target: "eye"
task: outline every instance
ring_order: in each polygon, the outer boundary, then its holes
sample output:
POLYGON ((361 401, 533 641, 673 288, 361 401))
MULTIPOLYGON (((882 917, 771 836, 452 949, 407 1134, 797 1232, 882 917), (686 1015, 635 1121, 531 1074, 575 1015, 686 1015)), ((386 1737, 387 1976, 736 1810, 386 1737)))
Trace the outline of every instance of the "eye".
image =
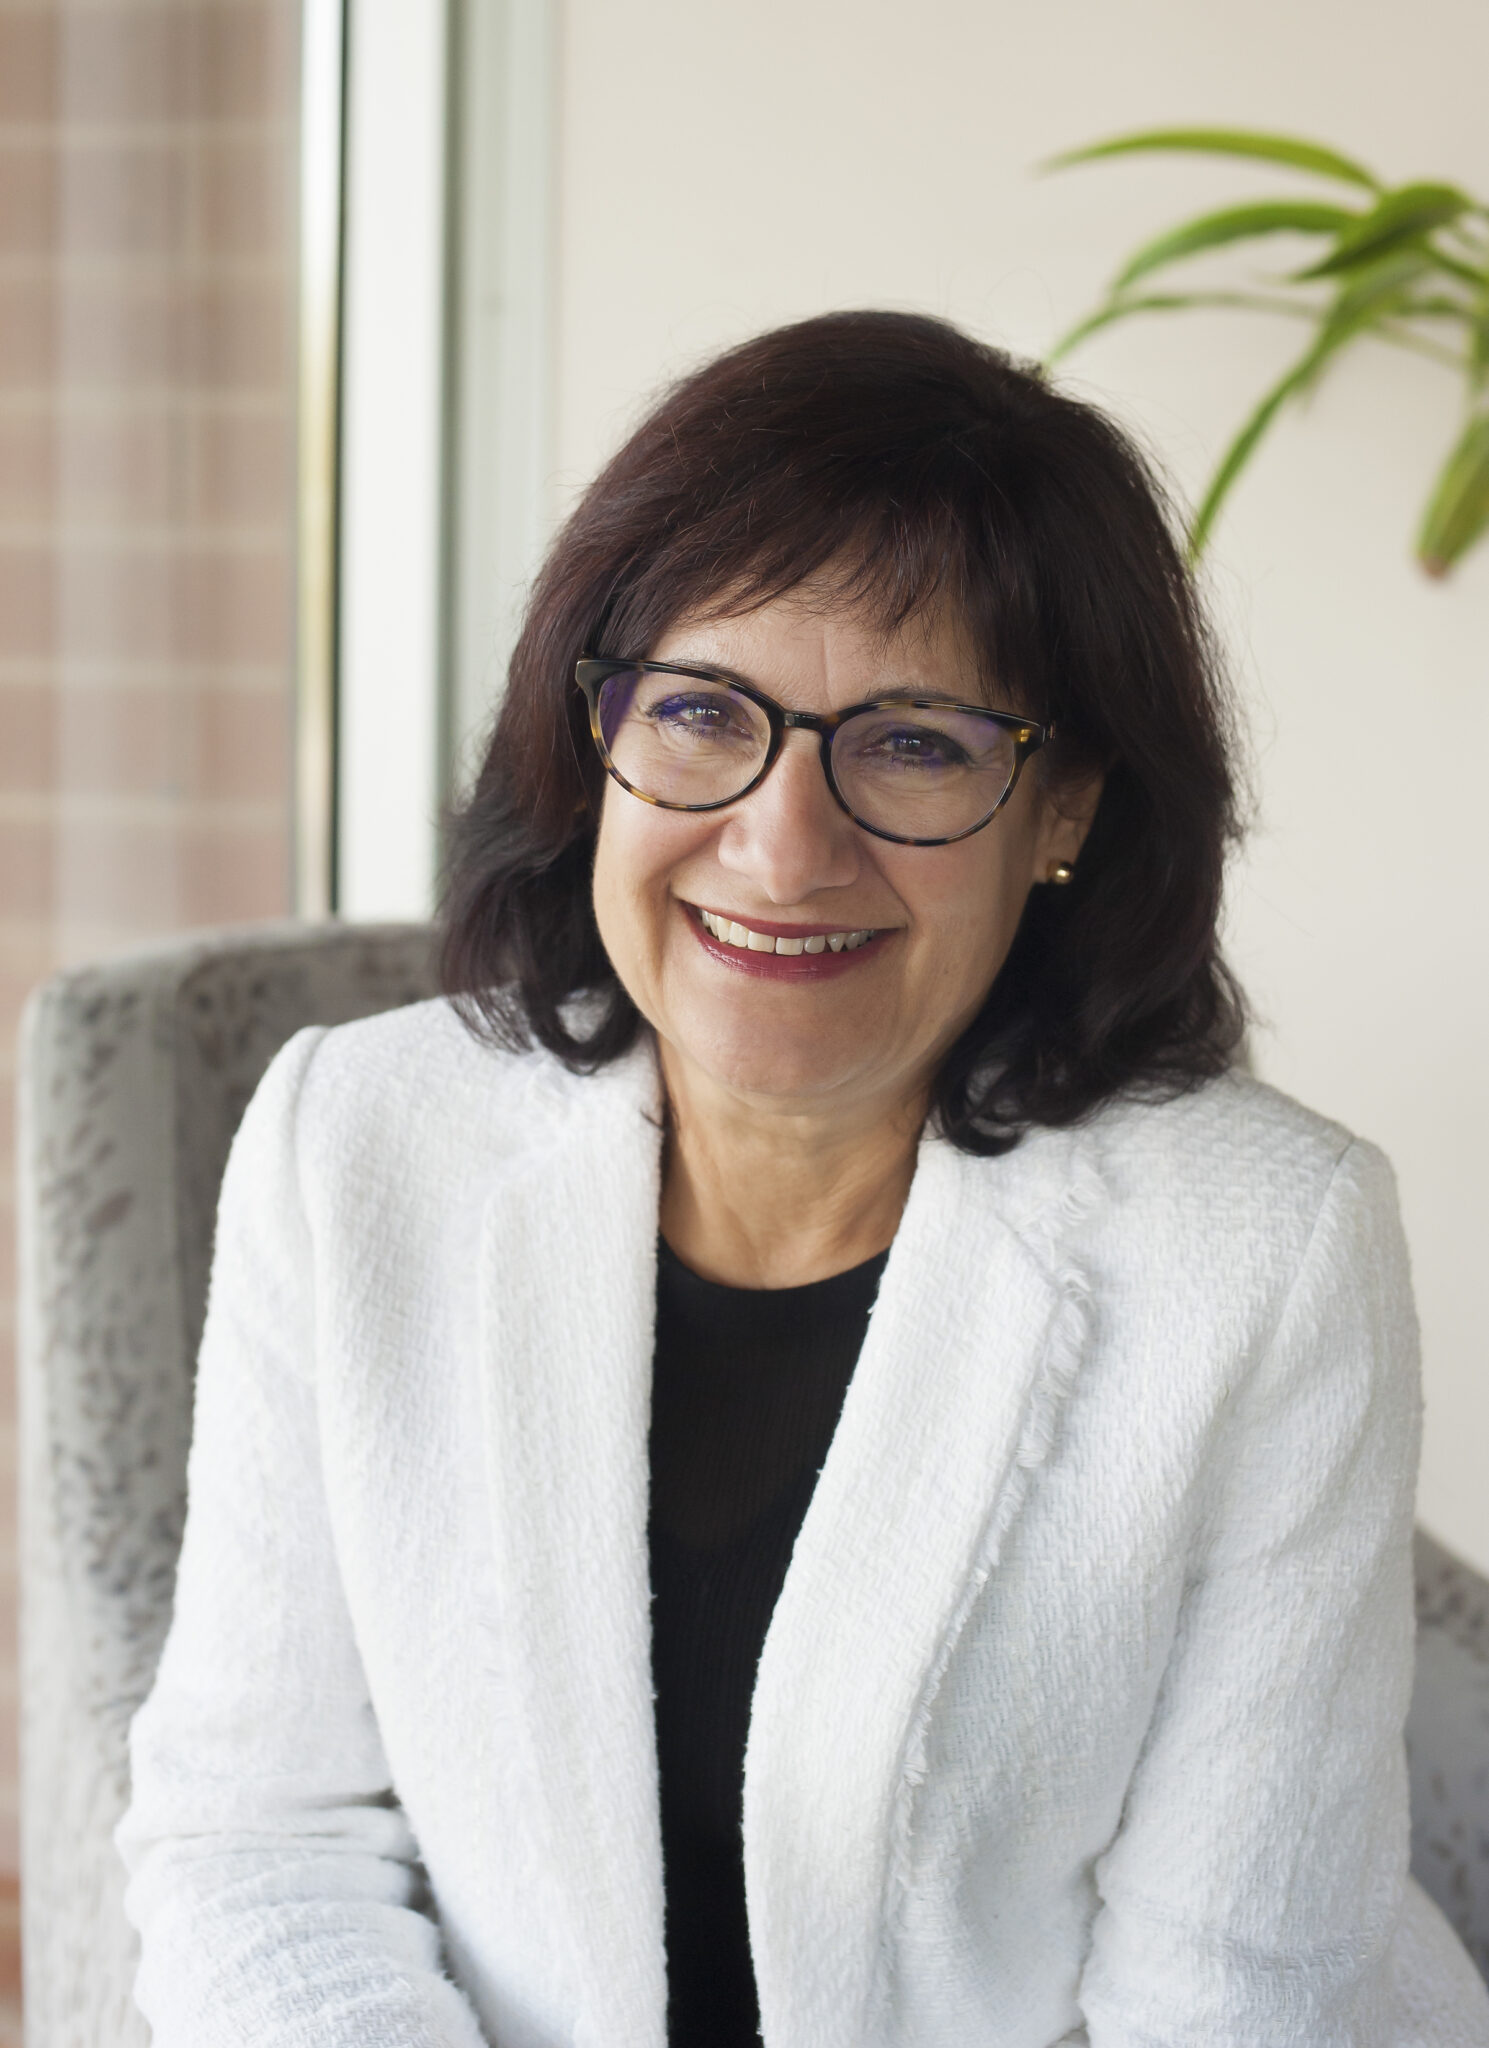
POLYGON ((646 708, 645 716, 655 726, 672 733, 700 739, 726 738, 749 735, 749 727, 733 700, 726 693, 705 691, 674 691, 657 699, 646 708))
POLYGON ((651 716, 659 722, 673 722, 695 725, 715 724, 727 718, 727 705, 703 695, 675 694, 658 700, 651 708, 651 716))
POLYGON ((852 757, 864 767, 929 771, 956 769, 970 765, 972 758, 967 749, 950 733, 938 727, 913 721, 885 723, 851 736, 852 757))
POLYGON ((909 762, 936 765, 963 765, 969 758, 965 749, 947 733, 920 727, 906 727, 886 733, 881 745, 892 757, 909 762))

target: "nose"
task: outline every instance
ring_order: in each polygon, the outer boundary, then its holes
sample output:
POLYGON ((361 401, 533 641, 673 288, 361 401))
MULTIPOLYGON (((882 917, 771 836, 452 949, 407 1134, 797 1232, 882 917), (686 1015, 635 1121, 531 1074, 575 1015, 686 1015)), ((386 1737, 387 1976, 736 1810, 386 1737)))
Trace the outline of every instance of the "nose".
POLYGON ((858 878, 862 854, 856 827, 835 801, 826 781, 817 736, 807 731, 787 731, 780 753, 763 782, 727 813, 718 844, 718 857, 723 867, 749 881, 769 902, 783 906, 804 904, 818 891, 847 886, 858 878))

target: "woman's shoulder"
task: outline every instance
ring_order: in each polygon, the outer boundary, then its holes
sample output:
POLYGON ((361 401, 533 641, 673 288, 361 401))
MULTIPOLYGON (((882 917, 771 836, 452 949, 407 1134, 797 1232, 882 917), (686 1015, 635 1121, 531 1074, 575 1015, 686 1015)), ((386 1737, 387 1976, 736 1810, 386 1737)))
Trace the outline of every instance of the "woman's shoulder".
POLYGON ((381 1091, 426 1085, 434 1079, 460 1085, 476 1076, 487 1090, 520 1084, 520 1078, 544 1055, 504 1048, 480 1037, 467 1026, 449 997, 437 996, 333 1026, 320 1028, 312 1065, 315 1085, 320 1091, 361 1090, 372 1084, 381 1091))
POLYGON ((1245 1072, 1234 1070, 1163 1102, 1114 1102, 1093 1118, 1086 1133, 1093 1164, 1112 1201, 1114 1217, 1140 1234, 1158 1233, 1176 1257, 1206 1264, 1217 1255, 1291 1266, 1301 1257, 1330 1205, 1376 1216, 1394 1228, 1396 1192, 1392 1170, 1382 1151, 1341 1124, 1245 1072))
POLYGON ((1199 1085, 1160 1099, 1118 1098, 1099 1111, 1092 1123, 1109 1149, 1179 1161, 1224 1161, 1244 1172, 1253 1164, 1272 1164, 1292 1175, 1330 1174, 1341 1158, 1362 1141, 1350 1129, 1237 1066, 1199 1085))
POLYGON ((304 1138, 315 1150, 405 1156, 476 1151, 489 1163, 502 1154, 549 1142, 570 1113, 611 1097, 646 1096, 649 1065, 633 1052, 596 1077, 573 1073, 545 1048, 505 1048, 471 1028, 447 998, 439 997, 318 1031, 305 1056, 299 1117, 304 1138))
POLYGON ((500 1048, 478 1038, 465 1024, 450 997, 436 996, 321 1029, 314 1062, 321 1078, 358 1077, 392 1081, 409 1070, 411 1060, 423 1069, 431 1065, 454 1071, 477 1058, 489 1071, 518 1069, 532 1055, 500 1048))

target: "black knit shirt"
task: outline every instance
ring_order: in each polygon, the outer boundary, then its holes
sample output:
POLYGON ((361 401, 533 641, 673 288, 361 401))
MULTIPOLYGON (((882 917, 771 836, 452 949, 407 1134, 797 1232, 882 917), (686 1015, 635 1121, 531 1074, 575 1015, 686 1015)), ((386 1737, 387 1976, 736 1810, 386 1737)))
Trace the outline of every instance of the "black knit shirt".
POLYGON ((668 2048, 756 2048, 759 2016, 747 1931, 742 1850, 742 1777, 752 1689, 766 1630, 860 1350, 887 1253, 827 1280, 783 1290, 744 1290, 709 1282, 694 1274, 662 1243, 659 1247, 656 1343, 650 1436, 652 1621, 669 1983, 668 2048))

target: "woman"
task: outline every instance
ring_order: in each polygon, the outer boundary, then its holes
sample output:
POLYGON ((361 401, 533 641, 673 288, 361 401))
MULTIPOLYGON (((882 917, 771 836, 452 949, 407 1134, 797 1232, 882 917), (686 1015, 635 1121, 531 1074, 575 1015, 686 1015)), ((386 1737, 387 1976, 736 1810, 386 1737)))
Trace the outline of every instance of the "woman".
POLYGON ((665 397, 579 505, 540 578, 486 763, 453 841, 443 1002, 290 1043, 247 1114, 224 1185, 175 1619, 155 1691, 134 1726, 134 1804, 120 1832, 144 1954, 138 1994, 160 2048, 236 2043, 527 2048, 765 2042, 785 2048, 1489 2043, 1489 2003, 1442 1922, 1407 1881, 1402 1731, 1412 1660, 1408 1548, 1418 1417, 1412 1308, 1388 1167, 1370 1147, 1230 1070, 1242 1013, 1214 936, 1233 807, 1224 698, 1193 596, 1141 461, 1103 418, 935 320, 856 313, 816 319, 737 348, 665 397))

